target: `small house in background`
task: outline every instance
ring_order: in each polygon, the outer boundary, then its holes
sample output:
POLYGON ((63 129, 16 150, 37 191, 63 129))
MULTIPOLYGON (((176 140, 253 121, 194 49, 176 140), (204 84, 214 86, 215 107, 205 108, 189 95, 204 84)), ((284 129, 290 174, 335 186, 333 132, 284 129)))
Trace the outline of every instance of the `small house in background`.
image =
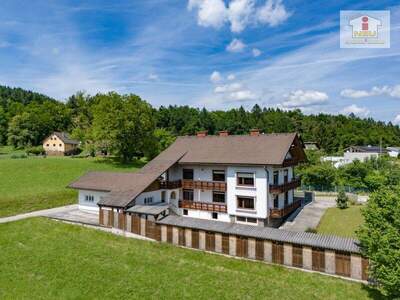
POLYGON ((308 141, 310 142, 304 142, 305 149, 308 150, 319 150, 320 148, 318 144, 319 143, 308 141))
POLYGON ((68 155, 72 154, 76 151, 79 144, 79 141, 71 139, 67 133, 63 132, 54 132, 43 141, 43 147, 47 155, 68 155))
POLYGON ((400 147, 387 147, 388 155, 391 157, 395 157, 395 158, 399 157, 400 151, 400 147))

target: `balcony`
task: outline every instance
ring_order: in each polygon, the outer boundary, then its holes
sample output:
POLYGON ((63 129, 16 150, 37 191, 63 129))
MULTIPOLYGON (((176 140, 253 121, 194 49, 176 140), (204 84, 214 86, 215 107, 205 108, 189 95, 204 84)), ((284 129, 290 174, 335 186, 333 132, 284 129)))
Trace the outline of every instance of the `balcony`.
POLYGON ((272 184, 270 184, 269 187, 269 192, 272 193, 276 194, 283 193, 290 190, 295 189, 301 185, 301 181, 300 178, 293 178, 292 181, 281 184, 276 184, 278 185, 272 184))
POLYGON ((186 180, 182 180, 182 188, 185 189, 195 189, 210 190, 226 192, 226 182, 208 181, 202 181, 186 180))
POLYGON ((270 209, 270 217, 275 219, 278 218, 283 218, 287 216, 301 206, 301 200, 297 200, 283 208, 279 209, 280 208, 274 208, 270 209))
POLYGON ((283 162, 282 167, 286 167, 295 166, 299 163, 298 160, 292 158, 290 159, 285 159, 283 162))
POLYGON ((176 180, 178 181, 161 181, 159 182, 160 186, 160 189, 174 189, 181 188, 182 184, 181 180, 176 180))
POLYGON ((218 212, 226 213, 227 211, 227 205, 225 204, 214 203, 204 202, 200 202, 188 200, 180 200, 179 202, 179 206, 180 208, 191 209, 201 210, 205 211, 218 212))

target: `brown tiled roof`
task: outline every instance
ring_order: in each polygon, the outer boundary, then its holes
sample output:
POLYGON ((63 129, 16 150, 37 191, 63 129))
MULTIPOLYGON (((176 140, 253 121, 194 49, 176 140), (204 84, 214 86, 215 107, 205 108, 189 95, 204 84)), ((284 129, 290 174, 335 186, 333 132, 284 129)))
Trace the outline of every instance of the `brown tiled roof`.
POLYGON ((210 136, 200 137, 194 136, 178 137, 176 141, 171 147, 177 150, 183 151, 187 153, 179 160, 179 163, 226 164, 263 165, 281 165, 283 162, 287 153, 297 137, 296 133, 289 133, 287 134, 261 134, 256 136, 244 135, 218 136, 210 136))
MULTIPOLYGON (((288 134, 262 134, 255 136, 242 136, 236 135, 230 136, 180 137, 169 147, 146 165, 139 171, 135 173, 92 172, 85 175, 69 185, 70 188, 106 191, 110 192, 99 201, 99 205, 119 207, 126 207, 141 193, 161 175, 173 165, 177 163, 225 164, 262 165, 281 165, 283 162, 293 143, 298 142, 298 136, 294 133, 288 134)), ((300 160, 304 156, 300 155, 300 160)), ((300 151, 304 154, 303 150, 300 151)))

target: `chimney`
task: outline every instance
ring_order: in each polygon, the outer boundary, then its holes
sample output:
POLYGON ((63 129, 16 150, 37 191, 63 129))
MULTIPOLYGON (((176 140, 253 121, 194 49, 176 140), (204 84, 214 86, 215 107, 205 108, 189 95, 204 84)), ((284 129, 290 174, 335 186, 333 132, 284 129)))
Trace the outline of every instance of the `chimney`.
POLYGON ((223 131, 219 131, 219 136, 223 136, 224 137, 229 136, 229 134, 228 130, 221 130, 223 131))
POLYGON ((206 130, 202 131, 198 131, 197 133, 197 137, 206 137, 208 133, 208 131, 206 130))
POLYGON ((258 129, 251 129, 250 132, 250 136, 256 136, 260 135, 260 130, 258 129))

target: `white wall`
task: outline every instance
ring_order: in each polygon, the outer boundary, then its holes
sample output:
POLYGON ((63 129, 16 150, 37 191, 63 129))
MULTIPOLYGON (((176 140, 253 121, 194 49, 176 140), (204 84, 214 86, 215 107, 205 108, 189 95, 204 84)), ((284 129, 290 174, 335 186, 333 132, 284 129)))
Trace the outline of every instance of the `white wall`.
POLYGON ((388 153, 388 154, 390 157, 394 157, 397 158, 399 154, 399 151, 390 150, 388 153))
POLYGON ((212 181, 212 171, 215 170, 225 170, 226 173, 226 167, 222 166, 200 165, 202 166, 190 165, 177 165, 170 169, 170 175, 169 173, 170 179, 171 181, 175 180, 179 180, 182 179, 182 170, 185 169, 193 169, 193 173, 194 177, 193 180, 202 181, 212 181))
POLYGON ((267 177, 265 169, 261 167, 227 167, 227 194, 228 214, 238 216, 243 216, 257 218, 261 218, 265 219, 267 216, 267 177), (237 186, 236 172, 250 172, 255 174, 255 187, 247 187, 237 186), (247 196, 255 198, 255 209, 254 211, 238 209, 236 196, 247 196))
POLYGON ((145 204, 144 201, 145 198, 153 197, 152 203, 160 203, 161 201, 161 192, 164 191, 166 192, 165 203, 170 203, 170 197, 172 192, 174 191, 176 194, 176 200, 179 200, 180 195, 179 194, 179 189, 175 189, 171 190, 159 190, 148 192, 141 193, 135 200, 136 204, 142 205, 145 204))
POLYGON ((188 217, 195 218, 211 220, 227 222, 230 222, 230 218, 228 214, 224 213, 218 213, 218 219, 212 219, 212 212, 198 210, 194 210, 188 209, 188 215, 183 217, 188 217))
POLYGON ((354 152, 345 152, 344 155, 344 159, 347 160, 353 161, 357 159, 361 161, 364 161, 373 157, 378 157, 379 155, 379 153, 372 153, 354 152))
POLYGON ((93 191, 85 190, 79 190, 78 199, 79 209, 88 210, 98 211, 98 207, 97 203, 100 201, 100 197, 102 197, 108 194, 108 192, 93 191), (89 202, 85 200, 85 195, 92 195, 94 196, 94 200, 93 202, 89 202))

